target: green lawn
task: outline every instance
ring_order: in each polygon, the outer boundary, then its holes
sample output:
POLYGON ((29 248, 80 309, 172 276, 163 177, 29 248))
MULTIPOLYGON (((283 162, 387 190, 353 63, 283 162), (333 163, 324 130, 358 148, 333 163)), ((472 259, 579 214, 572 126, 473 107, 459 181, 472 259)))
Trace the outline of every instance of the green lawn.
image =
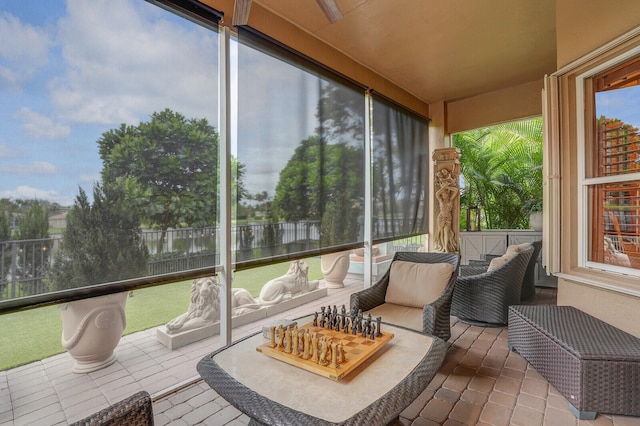
MULTIPOLYGON (((35 361, 64 352, 61 343, 62 328, 58 306, 48 306, 1 316, 0 339, 0 371, 35 361)), ((191 280, 138 290, 131 293, 126 306, 127 325, 124 335, 158 326, 185 312, 189 303, 191 280)), ((283 275, 288 269, 289 263, 278 264, 236 272, 233 279, 233 286, 247 289, 252 295, 257 296, 265 283, 271 279, 283 275)), ((309 264, 309 280, 322 279, 319 258, 306 259, 309 264)))

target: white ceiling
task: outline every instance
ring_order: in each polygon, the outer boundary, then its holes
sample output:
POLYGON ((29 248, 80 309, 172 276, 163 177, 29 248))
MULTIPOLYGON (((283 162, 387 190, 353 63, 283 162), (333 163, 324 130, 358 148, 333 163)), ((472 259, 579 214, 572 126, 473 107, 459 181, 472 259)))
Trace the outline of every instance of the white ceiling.
POLYGON ((344 18, 334 24, 329 24, 314 0, 252 0, 256 3, 291 22, 428 103, 460 99, 541 79, 556 69, 555 0, 336 0, 344 18))

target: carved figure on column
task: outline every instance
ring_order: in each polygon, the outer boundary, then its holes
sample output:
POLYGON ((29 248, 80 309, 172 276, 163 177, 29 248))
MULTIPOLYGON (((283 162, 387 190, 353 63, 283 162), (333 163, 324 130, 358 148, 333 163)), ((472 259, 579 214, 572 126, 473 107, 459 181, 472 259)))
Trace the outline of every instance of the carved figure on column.
POLYGON ((438 252, 459 253, 459 226, 460 194, 459 177, 460 173, 459 152, 455 147, 435 149, 432 157, 435 162, 434 185, 434 206, 435 220, 433 224, 433 230, 432 249, 438 252))
POLYGON ((458 250, 453 222, 454 203, 457 199, 459 192, 457 183, 453 178, 450 171, 444 167, 437 172, 437 184, 436 197, 439 206, 436 240, 435 240, 437 250, 445 252, 455 252, 458 250))

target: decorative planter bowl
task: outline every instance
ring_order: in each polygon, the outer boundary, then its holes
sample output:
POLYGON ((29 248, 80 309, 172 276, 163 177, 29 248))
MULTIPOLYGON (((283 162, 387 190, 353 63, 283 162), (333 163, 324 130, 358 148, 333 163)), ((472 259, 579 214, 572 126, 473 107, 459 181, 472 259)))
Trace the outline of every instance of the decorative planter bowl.
POLYGON ((114 351, 119 342, 126 325, 125 310, 127 292, 80 300, 65 304, 60 308, 63 326, 61 344, 75 360, 72 372, 79 373, 88 373, 105 367, 114 363, 116 359, 114 351))
POLYGON ((350 262, 349 255, 349 251, 327 254, 321 256, 321 271, 325 279, 327 288, 340 288, 344 287, 344 280, 348 272, 350 262))

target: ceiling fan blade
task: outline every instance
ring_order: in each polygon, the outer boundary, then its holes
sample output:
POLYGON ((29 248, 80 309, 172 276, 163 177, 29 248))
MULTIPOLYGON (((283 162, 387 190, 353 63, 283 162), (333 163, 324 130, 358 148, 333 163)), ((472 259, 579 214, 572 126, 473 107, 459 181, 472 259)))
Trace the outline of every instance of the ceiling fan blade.
POLYGON ((251 6, 253 0, 235 0, 233 16, 232 25, 235 26, 247 25, 251 6))
POLYGON ((342 19, 343 16, 336 3, 335 0, 316 0, 316 2, 330 23, 332 24, 342 19))

